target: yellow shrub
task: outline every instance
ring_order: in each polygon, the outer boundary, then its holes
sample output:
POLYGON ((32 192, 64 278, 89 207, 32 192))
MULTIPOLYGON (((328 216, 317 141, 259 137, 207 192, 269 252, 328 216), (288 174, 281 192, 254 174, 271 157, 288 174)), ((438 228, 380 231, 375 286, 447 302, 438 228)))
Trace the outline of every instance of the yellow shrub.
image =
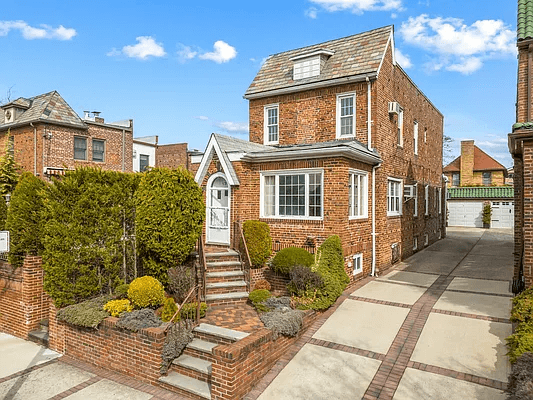
POLYGON ((128 297, 136 308, 158 307, 164 302, 165 298, 163 285, 155 278, 148 276, 137 278, 131 282, 128 291, 128 297))
POLYGON ((170 297, 165 300, 162 310, 161 314, 161 318, 163 322, 169 322, 170 320, 174 315, 178 309, 178 308, 173 298, 170 297))
POLYGON ((108 312, 114 317, 118 317, 124 312, 129 312, 133 311, 133 308, 129 300, 125 299, 126 300, 112 300, 108 302, 103 306, 104 310, 108 312))

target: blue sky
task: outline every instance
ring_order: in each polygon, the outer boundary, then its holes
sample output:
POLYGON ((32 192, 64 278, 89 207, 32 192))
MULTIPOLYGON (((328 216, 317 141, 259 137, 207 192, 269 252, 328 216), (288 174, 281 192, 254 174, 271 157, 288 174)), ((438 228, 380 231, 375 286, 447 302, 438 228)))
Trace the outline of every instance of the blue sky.
POLYGON ((247 139, 248 102, 241 97, 268 55, 365 31, 394 23, 398 60, 413 80, 445 116, 445 133, 454 139, 454 155, 458 155, 460 139, 475 139, 477 145, 508 167, 513 163, 506 148, 507 136, 515 119, 516 83, 516 2, 447 0, 307 0, 256 2, 225 2, 205 0, 196 4, 178 1, 107 1, 77 2, 48 0, 11 2, 3 4, 0 20, 0 99, 5 99, 11 89, 11 98, 30 97, 56 89, 81 116, 84 110, 100 111, 107 122, 133 117, 135 136, 159 135, 160 143, 188 142, 190 148, 204 149, 211 131, 247 139))

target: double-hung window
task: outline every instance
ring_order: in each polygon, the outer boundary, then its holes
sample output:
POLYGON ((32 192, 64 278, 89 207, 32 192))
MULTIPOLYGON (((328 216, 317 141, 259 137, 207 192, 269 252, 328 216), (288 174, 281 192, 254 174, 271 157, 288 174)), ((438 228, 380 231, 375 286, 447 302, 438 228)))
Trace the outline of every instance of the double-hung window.
POLYGON ((262 173, 261 216, 267 218, 287 218, 310 219, 321 219, 323 215, 323 185, 322 178, 323 174, 321 170, 297 170, 288 172, 283 171, 262 173))
POLYGON ((425 214, 426 216, 429 215, 429 185, 426 185, 425 188, 425 214))
POLYGON ((402 197, 403 193, 402 188, 402 181, 398 179, 388 178, 387 201, 387 215, 392 216, 401 215, 402 209, 402 197))
POLYGON ((415 120, 413 129, 414 145, 414 154, 417 155, 418 155, 418 122, 416 121, 415 120))
POLYGON ((458 173, 452 173, 452 186, 460 186, 460 173, 456 172, 458 173))
POLYGON ((356 275, 362 272, 363 272, 363 254, 361 253, 353 256, 353 275, 356 275))
POLYGON ((79 160, 87 160, 87 138, 83 137, 74 137, 74 159, 79 160))
POLYGON ((483 172, 482 175, 482 184, 487 186, 490 185, 491 185, 492 181, 491 176, 491 172, 483 172))
POLYGON ((366 218, 368 214, 367 200, 368 196, 368 175, 366 172, 358 171, 351 171, 349 175, 349 218, 366 218))
POLYGON ((93 139, 92 142, 92 160, 96 162, 104 162, 105 158, 105 141, 103 140, 93 139))
POLYGON ((275 104, 276 105, 271 105, 265 106, 264 111, 264 144, 279 144, 279 105, 275 104))
POLYGON ((149 166, 149 155, 141 154, 140 153, 139 160, 139 171, 142 172, 146 171, 149 166))
POLYGON ((403 127, 404 113, 403 109, 400 108, 397 119, 397 144, 399 147, 403 147, 403 127))
POLYGON ((336 134, 337 138, 346 138, 355 137, 355 96, 354 92, 349 94, 343 94, 337 95, 337 109, 336 114, 337 118, 336 125, 336 134))

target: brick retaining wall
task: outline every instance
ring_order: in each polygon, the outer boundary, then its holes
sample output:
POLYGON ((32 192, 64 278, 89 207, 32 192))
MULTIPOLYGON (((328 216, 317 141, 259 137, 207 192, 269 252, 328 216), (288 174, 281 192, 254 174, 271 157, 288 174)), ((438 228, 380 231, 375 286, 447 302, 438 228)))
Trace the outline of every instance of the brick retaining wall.
POLYGON ((288 283, 291 282, 289 278, 281 274, 275 272, 268 266, 264 266, 266 267, 250 269, 250 286, 252 291, 256 282, 260 280, 266 280, 270 283, 271 287, 271 291, 274 295, 279 296, 288 296, 289 294, 287 288, 288 283))

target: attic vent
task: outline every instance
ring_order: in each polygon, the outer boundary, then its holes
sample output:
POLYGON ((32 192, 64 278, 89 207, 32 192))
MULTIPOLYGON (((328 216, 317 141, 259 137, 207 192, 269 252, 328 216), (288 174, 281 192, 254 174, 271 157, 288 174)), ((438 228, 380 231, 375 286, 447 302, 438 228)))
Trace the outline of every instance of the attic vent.
POLYGON ((322 68, 328 58, 334 54, 334 52, 328 50, 321 49, 313 51, 298 55, 290 58, 290 61, 294 61, 293 79, 297 80, 317 76, 319 76, 322 68))

